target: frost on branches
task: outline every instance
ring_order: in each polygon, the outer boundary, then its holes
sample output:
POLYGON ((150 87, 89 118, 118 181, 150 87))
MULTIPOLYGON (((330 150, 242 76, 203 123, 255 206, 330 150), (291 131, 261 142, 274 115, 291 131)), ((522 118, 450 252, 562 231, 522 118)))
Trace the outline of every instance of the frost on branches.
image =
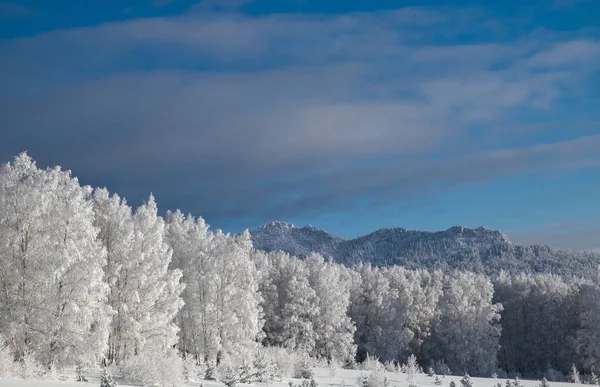
POLYGON ((35 359, 45 365, 66 366, 81 362, 95 362, 104 354, 108 332, 109 307, 106 303, 107 287, 103 280, 103 270, 106 260, 105 251, 97 240, 97 230, 93 225, 93 211, 90 199, 91 187, 80 187, 77 179, 71 177, 70 173, 57 168, 44 170, 38 169, 32 159, 22 153, 11 163, 4 165, 0 170, 0 289, 0 331, 16 357, 21 360, 28 353, 35 354, 35 359))
POLYGON ((166 241, 163 220, 157 213, 157 206, 152 196, 132 214, 124 202, 115 195, 110 198, 106 190, 98 190, 95 195, 96 223, 100 230, 99 239, 107 250, 108 263, 105 268, 107 281, 110 287, 109 301, 115 311, 111 326, 108 360, 117 363, 144 350, 162 351, 177 343, 177 327, 173 321, 175 316, 184 303, 180 296, 184 286, 180 283, 181 271, 168 269, 171 259, 171 251, 166 241))
POLYGON ((353 336, 355 327, 347 313, 350 302, 350 277, 347 270, 340 265, 327 262, 320 255, 312 255, 303 261, 282 253, 272 253, 254 258, 261 263, 264 272, 260 286, 263 301, 265 345, 280 346, 309 354, 314 357, 322 358, 344 363, 353 360, 356 350, 353 336))
POLYGON ((217 365, 224 357, 250 358, 254 352, 261 334, 263 323, 260 312, 260 298, 256 268, 251 258, 252 246, 248 232, 235 237, 221 232, 211 233, 202 218, 185 217, 180 211, 167 214, 167 236, 173 251, 173 267, 183 272, 183 280, 186 284, 186 288, 182 293, 185 305, 177 316, 177 320, 180 327, 179 344, 181 350, 210 365, 217 365))
POLYGON ((447 276, 445 280, 443 296, 440 302, 439 308, 440 314, 433 326, 433 340, 429 348, 437 359, 444 359, 450 368, 456 373, 466 370, 479 375, 490 375, 496 368, 498 345, 501 330, 499 322, 502 305, 492 304, 493 287, 488 278, 483 275, 471 273, 454 272, 447 276))

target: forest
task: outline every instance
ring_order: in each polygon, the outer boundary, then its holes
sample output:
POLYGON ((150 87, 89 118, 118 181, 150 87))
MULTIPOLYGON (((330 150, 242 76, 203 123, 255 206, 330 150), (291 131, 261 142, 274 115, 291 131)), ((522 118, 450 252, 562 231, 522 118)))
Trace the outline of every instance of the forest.
POLYGON ((194 366, 206 379, 236 369, 240 374, 288 354, 304 361, 320 361, 349 368, 374 357, 387 365, 400 365, 414 360, 437 373, 480 376, 505 375, 563 380, 574 367, 593 379, 600 373, 600 271, 584 279, 544 273, 499 272, 493 275, 457 269, 411 269, 399 266, 375 267, 365 263, 341 265, 314 253, 302 259, 280 252, 264 252, 254 249, 249 232, 234 235, 211 230, 203 219, 177 211, 161 216, 152 195, 136 209, 108 189, 83 186, 70 173, 58 167, 41 170, 25 152, 0 168, 0 373, 13 363, 44 371, 58 368, 109 365, 134 374, 148 362, 176 374, 194 366))

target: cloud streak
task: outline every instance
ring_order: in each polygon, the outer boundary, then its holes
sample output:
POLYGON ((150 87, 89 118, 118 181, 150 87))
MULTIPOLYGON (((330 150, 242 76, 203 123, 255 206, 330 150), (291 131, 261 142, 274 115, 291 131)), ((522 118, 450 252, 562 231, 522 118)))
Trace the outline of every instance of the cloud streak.
POLYGON ((30 16, 34 13, 33 9, 22 5, 10 2, 0 2, 0 19, 17 18, 21 18, 30 16))

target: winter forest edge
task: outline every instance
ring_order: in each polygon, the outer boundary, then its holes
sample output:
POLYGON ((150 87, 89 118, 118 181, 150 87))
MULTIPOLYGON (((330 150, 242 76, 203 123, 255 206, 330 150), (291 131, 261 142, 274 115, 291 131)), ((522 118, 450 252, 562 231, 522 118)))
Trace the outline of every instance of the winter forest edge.
POLYGON ((249 231, 236 236, 210 230, 204 220, 176 211, 160 217, 153 196, 135 210, 115 193, 80 185, 77 179, 59 168, 40 169, 25 152, 0 168, 0 377, 39 378, 65 368, 107 367, 127 381, 167 387, 191 379, 216 379, 230 386, 243 382, 267 382, 283 376, 310 378, 310 368, 316 364, 359 369, 410 367, 418 368, 417 363, 437 374, 544 378, 562 382, 569 373, 573 382, 585 381, 596 384, 600 369, 600 272, 586 280, 549 274, 482 274, 469 271, 410 269, 397 266, 379 268, 366 264, 343 266, 313 254, 302 260, 280 252, 266 253, 253 249, 249 231))

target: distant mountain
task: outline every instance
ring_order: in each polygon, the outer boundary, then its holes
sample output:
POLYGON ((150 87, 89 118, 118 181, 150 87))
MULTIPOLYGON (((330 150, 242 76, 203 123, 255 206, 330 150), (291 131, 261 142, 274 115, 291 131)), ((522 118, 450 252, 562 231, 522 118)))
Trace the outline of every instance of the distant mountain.
POLYGON ((502 232, 481 227, 473 229, 462 226, 456 226, 444 231, 431 232, 423 231, 412 231, 401 228, 393 228, 381 229, 365 236, 347 240, 332 235, 322 230, 309 226, 299 228, 289 223, 271 222, 251 232, 253 243, 256 248, 267 252, 282 251, 294 256, 305 257, 313 252, 319 253, 337 262, 351 265, 366 261, 378 266, 400 265, 412 268, 462 269, 493 274, 505 271, 513 273, 522 272, 540 272, 589 277, 598 271, 600 260, 600 253, 578 252, 553 248, 545 245, 535 245, 529 246, 513 244, 502 232))

